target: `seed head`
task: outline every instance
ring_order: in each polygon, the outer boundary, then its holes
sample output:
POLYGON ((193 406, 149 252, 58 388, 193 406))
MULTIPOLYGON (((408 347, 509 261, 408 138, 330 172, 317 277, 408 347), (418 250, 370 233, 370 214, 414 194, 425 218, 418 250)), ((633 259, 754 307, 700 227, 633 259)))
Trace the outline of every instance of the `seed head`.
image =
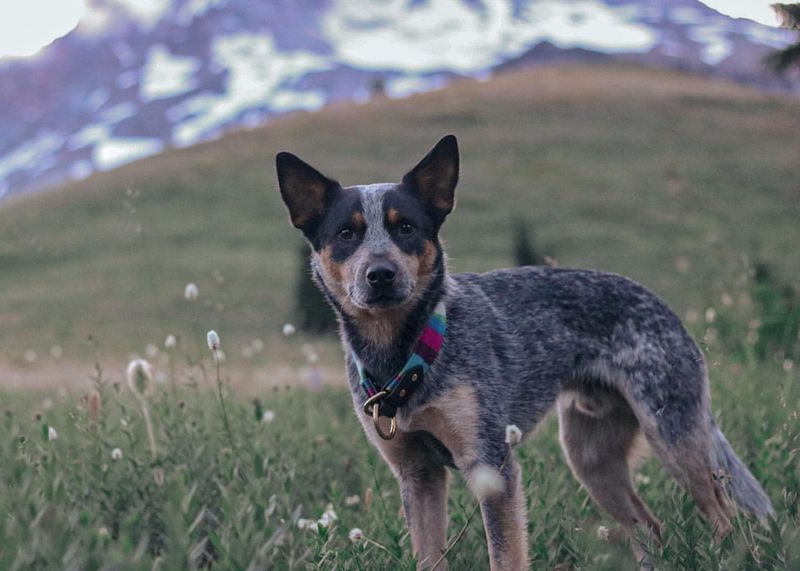
POLYGON ((272 410, 267 410, 263 412, 261 420, 264 423, 271 423, 275 418, 275 414, 272 410))
POLYGON ((137 397, 143 398, 147 392, 152 383, 153 374, 152 367, 149 362, 144 359, 134 359, 129 363, 126 374, 127 382, 130 389, 137 397))
POLYGON ((505 485, 502 477, 496 469, 486 465, 479 465, 473 472, 471 476, 471 488, 478 499, 484 499, 501 493, 505 490, 505 485))
POLYGON ((293 335, 296 333, 296 329, 294 325, 290 323, 286 323, 283 327, 282 331, 284 336, 288 337, 293 335))
POLYGON ((54 441, 58 439, 58 434, 55 428, 51 426, 48 426, 48 440, 50 441, 54 441))
POLYGON ((170 334, 166 338, 164 344, 166 349, 171 350, 176 348, 177 344, 177 340, 175 336, 170 334))
POLYGON ((505 442, 511 446, 515 446, 521 442, 523 434, 519 427, 513 424, 511 424, 506 426, 506 431, 505 442))
POLYGON ((119 448, 113 448, 111 452, 111 458, 116 461, 122 459, 123 455, 122 450, 119 448))
POLYGON ((217 353, 220 349, 221 345, 219 336, 215 330, 210 330, 207 334, 207 341, 209 348, 212 352, 217 353))
POLYGON ((98 391, 94 390, 89 396, 88 402, 88 406, 89 420, 91 424, 95 424, 97 422, 101 408, 102 403, 101 401, 101 397, 98 391))
POLYGON ((354 528, 350 530, 348 537, 352 543, 357 543, 363 539, 364 535, 362 530, 358 528, 354 528))
POLYGON ((189 301, 193 301, 197 299, 198 295, 198 288, 196 284, 192 283, 188 283, 185 287, 184 294, 185 299, 189 301))

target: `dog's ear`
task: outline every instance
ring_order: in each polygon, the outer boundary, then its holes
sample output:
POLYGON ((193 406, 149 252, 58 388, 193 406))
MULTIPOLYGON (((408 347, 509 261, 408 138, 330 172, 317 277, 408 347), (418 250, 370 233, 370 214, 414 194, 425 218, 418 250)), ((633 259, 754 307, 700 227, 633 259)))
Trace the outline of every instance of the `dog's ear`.
POLYGON ((459 154, 457 140, 453 134, 443 137, 427 155, 409 172, 403 178, 403 183, 425 203, 438 224, 442 223, 447 215, 453 210, 455 201, 455 188, 458 182, 459 170, 459 154))
POLYGON ((324 215, 327 206, 341 187, 338 182, 327 178, 318 171, 291 153, 281 152, 276 155, 276 164, 280 193, 289 211, 292 224, 303 232, 310 239, 316 226, 324 215))

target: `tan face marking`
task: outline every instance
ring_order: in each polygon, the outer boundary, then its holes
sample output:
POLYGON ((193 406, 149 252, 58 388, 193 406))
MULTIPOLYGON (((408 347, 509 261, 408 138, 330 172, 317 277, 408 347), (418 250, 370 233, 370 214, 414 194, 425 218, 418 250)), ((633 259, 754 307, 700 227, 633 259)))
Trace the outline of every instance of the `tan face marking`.
POLYGON ((357 211, 352 214, 350 220, 354 230, 362 231, 366 226, 365 219, 363 213, 357 211))
POLYGON ((401 217, 400 212, 395 208, 389 208, 387 214, 387 219, 390 224, 394 225, 400 222, 401 217))

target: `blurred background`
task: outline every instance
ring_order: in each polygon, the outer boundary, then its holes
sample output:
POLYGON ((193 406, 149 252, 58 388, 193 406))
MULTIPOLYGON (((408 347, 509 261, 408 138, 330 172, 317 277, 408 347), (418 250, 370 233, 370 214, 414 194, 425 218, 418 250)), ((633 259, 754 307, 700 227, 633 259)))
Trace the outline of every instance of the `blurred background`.
POLYGON ((308 279, 307 251, 298 232, 290 227, 276 189, 273 156, 288 149, 344 184, 398 180, 446 132, 460 137, 463 169, 456 210, 443 229, 452 271, 477 271, 518 264, 551 264, 602 269, 627 274, 664 296, 713 355, 746 355, 790 370, 798 353, 800 244, 800 85, 797 12, 755 0, 310 0, 288 1, 202 0, 33 0, 0 4, 0 385, 14 388, 83 384, 95 358, 119 379, 130 354, 164 360, 170 334, 189 360, 205 355, 205 330, 218 330, 234 382, 255 390, 267 385, 342 381, 341 353, 331 314, 308 279))

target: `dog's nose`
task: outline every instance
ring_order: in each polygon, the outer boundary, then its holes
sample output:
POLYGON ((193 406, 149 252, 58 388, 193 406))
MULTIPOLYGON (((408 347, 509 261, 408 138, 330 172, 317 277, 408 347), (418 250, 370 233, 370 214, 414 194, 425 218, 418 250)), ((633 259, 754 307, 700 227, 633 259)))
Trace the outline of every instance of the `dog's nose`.
POLYGON ((368 283, 371 288, 380 290, 388 288, 394 283, 396 275, 396 266, 391 262, 387 260, 382 260, 371 264, 367 269, 366 274, 366 278, 368 283))

